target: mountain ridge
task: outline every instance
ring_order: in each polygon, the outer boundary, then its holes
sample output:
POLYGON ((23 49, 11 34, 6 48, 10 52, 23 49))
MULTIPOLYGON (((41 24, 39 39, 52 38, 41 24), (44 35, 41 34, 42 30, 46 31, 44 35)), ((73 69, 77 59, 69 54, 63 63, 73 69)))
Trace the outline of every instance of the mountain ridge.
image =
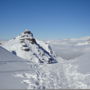
POLYGON ((50 63, 48 64, 52 63, 56 63, 57 62, 55 58, 55 56, 50 46, 46 43, 42 42, 42 45, 40 45, 40 41, 37 40, 37 42, 33 35, 31 31, 27 30, 25 30, 25 31, 15 38, 10 40, 3 44, 4 49, 5 48, 14 54, 22 58, 26 59, 31 60, 38 63, 50 63))

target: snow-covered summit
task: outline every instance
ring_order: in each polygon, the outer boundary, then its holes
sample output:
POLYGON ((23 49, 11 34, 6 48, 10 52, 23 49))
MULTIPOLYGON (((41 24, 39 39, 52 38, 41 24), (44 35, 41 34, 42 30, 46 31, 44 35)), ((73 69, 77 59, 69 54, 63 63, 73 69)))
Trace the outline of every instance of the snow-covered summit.
POLYGON ((4 43, 3 47, 5 48, 14 54, 20 57, 26 59, 34 61, 32 62, 36 62, 39 63, 37 62, 42 63, 55 63, 56 62, 54 53, 53 52, 51 48, 48 44, 41 41, 41 42, 35 39, 31 31, 30 31, 26 29, 25 31, 15 38, 11 40, 7 41, 9 42, 4 43))
POLYGON ((26 29, 25 30, 22 34, 21 32, 20 38, 21 40, 25 39, 33 41, 34 38, 32 32, 26 29))

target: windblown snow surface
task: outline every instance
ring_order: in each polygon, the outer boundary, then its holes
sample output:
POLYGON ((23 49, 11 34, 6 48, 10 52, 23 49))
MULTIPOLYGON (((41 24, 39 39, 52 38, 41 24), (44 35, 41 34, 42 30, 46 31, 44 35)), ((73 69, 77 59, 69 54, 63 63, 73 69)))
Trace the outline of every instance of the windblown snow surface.
POLYGON ((67 81, 66 82, 68 83, 66 88, 79 88, 83 89, 84 88, 89 88, 90 90, 90 37, 83 37, 85 38, 74 39, 70 39, 58 40, 48 41, 48 42, 51 46, 55 53, 58 61, 61 63, 62 63, 63 69, 64 74, 67 81), (60 59, 58 58, 62 58, 62 60, 60 59))
MULTIPOLYGON (((23 54, 22 56, 16 48, 11 48, 14 47, 16 45, 15 42, 10 41, 2 44, 2 47, 0 47, 0 89, 21 89, 61 89, 59 88, 66 89, 64 88, 71 89, 84 89, 89 88, 90 90, 90 44, 89 39, 90 37, 85 37, 87 38, 74 39, 56 40, 46 42, 49 43, 47 44, 46 44, 41 41, 37 41, 44 49, 50 53, 51 47, 56 55, 56 57, 55 58, 53 54, 49 54, 57 60, 57 63, 50 63, 52 64, 43 63, 33 62, 34 57, 32 56, 33 59, 29 58, 32 54, 28 54, 28 59, 26 59, 23 55, 27 53, 21 53, 23 54), (12 54, 11 51, 14 50, 16 50, 17 54, 12 54), (50 49, 47 47, 48 45, 49 44, 51 45, 50 49), (8 45, 11 46, 13 47, 8 47, 8 45), (10 51, 7 51, 8 50, 10 51)), ((46 54, 44 58, 48 57, 47 56, 46 54)), ((37 51, 38 50, 34 51, 37 52, 37 51)), ((37 60, 36 58, 35 60, 37 60)))

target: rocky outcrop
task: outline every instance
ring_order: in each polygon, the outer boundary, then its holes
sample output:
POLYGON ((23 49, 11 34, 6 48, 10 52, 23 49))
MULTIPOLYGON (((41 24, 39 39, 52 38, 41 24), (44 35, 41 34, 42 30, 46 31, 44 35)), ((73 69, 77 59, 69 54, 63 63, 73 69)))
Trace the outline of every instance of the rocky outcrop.
POLYGON ((36 42, 35 38, 34 38, 32 33, 30 33, 32 32, 26 29, 22 34, 20 40, 21 43, 24 43, 25 40, 28 40, 30 43, 35 44, 36 42))

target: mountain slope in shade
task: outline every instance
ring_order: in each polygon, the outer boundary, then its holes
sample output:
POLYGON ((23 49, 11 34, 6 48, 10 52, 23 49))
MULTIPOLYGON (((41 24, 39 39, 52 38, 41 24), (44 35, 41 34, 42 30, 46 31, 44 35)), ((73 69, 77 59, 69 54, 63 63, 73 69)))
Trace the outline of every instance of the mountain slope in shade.
POLYGON ((54 63, 58 62, 55 60, 55 56, 51 48, 47 43, 45 44, 44 42, 36 40, 33 36, 34 35, 30 32, 32 31, 25 30, 25 31, 15 38, 11 40, 7 41, 9 42, 4 43, 3 47, 5 48, 14 54, 20 57, 26 59, 34 61, 32 62, 41 63, 54 63))
POLYGON ((27 84, 26 86, 23 82, 22 84, 22 79, 20 78, 16 78, 14 75, 18 74, 16 73, 21 73, 30 71, 30 66, 26 63, 28 63, 28 61, 21 59, 18 57, 14 55, 8 51, 1 47, 0 48, 0 89, 15 89, 19 88, 17 89, 22 89, 27 87, 27 84))

